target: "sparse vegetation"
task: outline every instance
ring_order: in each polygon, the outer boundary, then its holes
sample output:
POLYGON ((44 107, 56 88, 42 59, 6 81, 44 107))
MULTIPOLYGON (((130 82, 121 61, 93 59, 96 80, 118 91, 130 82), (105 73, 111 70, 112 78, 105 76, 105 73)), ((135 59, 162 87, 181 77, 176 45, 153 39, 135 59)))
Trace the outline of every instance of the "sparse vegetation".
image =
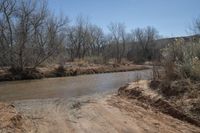
MULTIPOLYGON (((179 110, 188 117, 189 117, 200 123, 200 119, 198 115, 197 116, 199 107, 197 106, 200 98, 199 81, 200 83, 200 70, 199 72, 200 58, 199 54, 200 48, 200 39, 198 35, 188 38, 176 38, 170 41, 170 42, 167 47, 161 50, 163 56, 162 65, 164 69, 163 73, 162 74, 162 78, 153 78, 153 79, 150 83, 150 87, 156 92, 160 95, 172 105, 172 108, 175 108, 179 110)), ((153 68, 153 73, 155 73, 154 70, 153 68)), ((195 21, 196 22, 195 24, 199 24, 195 21)))

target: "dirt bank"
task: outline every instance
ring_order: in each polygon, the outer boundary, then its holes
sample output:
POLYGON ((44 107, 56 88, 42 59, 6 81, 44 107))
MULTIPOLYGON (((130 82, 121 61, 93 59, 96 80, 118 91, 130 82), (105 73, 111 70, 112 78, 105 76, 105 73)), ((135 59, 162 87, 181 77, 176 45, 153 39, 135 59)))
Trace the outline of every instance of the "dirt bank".
POLYGON ((8 69, 0 70, 0 81, 9 81, 20 80, 35 79, 48 78, 57 77, 74 76, 88 74, 108 73, 117 72, 133 71, 140 70, 149 69, 150 67, 151 66, 143 65, 128 64, 124 65, 105 65, 91 64, 83 65, 72 63, 71 63, 62 67, 57 65, 46 67, 40 67, 36 69, 26 69, 23 71, 17 72, 19 71, 15 71, 8 69))
MULTIPOLYGON (((134 101, 138 104, 146 108, 152 107, 153 109, 164 113, 170 115, 175 118, 188 122, 197 126, 200 127, 200 121, 199 116, 189 110, 197 108, 192 104, 189 106, 188 102, 193 103, 191 102, 196 103, 195 100, 185 96, 187 96, 188 95, 184 95, 185 98, 180 98, 180 95, 176 94, 179 93, 183 93, 182 91, 178 90, 178 88, 171 92, 169 88, 168 89, 168 93, 175 93, 176 96, 172 95, 174 96, 170 98, 165 96, 160 90, 155 88, 153 89, 149 87, 150 83, 150 81, 141 81, 137 82, 134 82, 129 84, 125 86, 120 88, 118 92, 118 95, 121 97, 130 99, 134 101), (182 100, 182 104, 180 104, 180 100, 182 100)), ((187 86, 186 85, 186 84, 183 85, 185 86, 178 86, 182 88, 187 86)), ((198 98, 200 97, 196 97, 196 99, 198 98)), ((159 82, 156 83, 159 84, 159 82)), ((159 86, 157 85, 156 85, 157 87, 159 86)))
MULTIPOLYGON (((132 101, 125 99, 115 95, 105 94, 98 95, 88 96, 76 98, 70 100, 64 99, 28 100, 22 101, 16 101, 12 103, 21 114, 26 118, 24 122, 28 124, 22 132, 55 133, 63 133, 68 132, 73 133, 77 133, 81 132, 86 133, 100 133, 104 132, 111 133, 109 132, 116 133, 128 132, 143 133, 162 133, 183 133, 181 132, 190 133, 200 133, 200 128, 194 126, 187 123, 171 117, 162 113, 156 111, 150 108, 145 108, 138 105, 132 101)), ((3 131, 11 131, 9 128, 3 131)), ((0 128, 0 133, 2 130, 0 128)))
POLYGON ((70 76, 74 76, 88 74, 108 73, 117 72, 133 71, 140 70, 148 69, 151 67, 144 65, 137 65, 133 64, 125 65, 116 65, 118 66, 112 65, 99 65, 95 64, 83 65, 71 64, 73 65, 70 65, 63 67, 56 66, 56 67, 49 71, 44 69, 40 69, 40 71, 42 71, 44 73, 45 77, 55 77, 70 76))

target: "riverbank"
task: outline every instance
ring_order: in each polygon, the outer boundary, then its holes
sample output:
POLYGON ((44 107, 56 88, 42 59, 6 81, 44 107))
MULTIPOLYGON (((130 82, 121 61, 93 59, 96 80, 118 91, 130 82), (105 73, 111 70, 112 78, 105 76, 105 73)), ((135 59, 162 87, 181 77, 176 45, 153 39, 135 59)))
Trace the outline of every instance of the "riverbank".
POLYGON ((9 132, 16 132, 25 133, 34 132, 51 133, 56 132, 63 133, 61 132, 80 133, 78 132, 89 133, 95 132, 97 133, 106 132, 119 133, 123 132, 150 133, 160 132, 165 133, 180 133, 184 132, 191 133, 196 133, 200 132, 200 128, 174 118, 170 116, 156 111, 151 108, 145 108, 138 104, 136 104, 132 101, 109 93, 107 94, 99 94, 93 95, 70 99, 46 99, 26 100, 16 101, 12 102, 12 106, 21 114, 21 119, 14 124, 14 125, 18 126, 12 128, 8 125, 0 128, 0 131, 9 132))
POLYGON ((144 65, 128 64, 114 65, 105 65, 89 64, 85 64, 69 63, 64 66, 52 65, 54 66, 44 67, 40 67, 36 69, 30 69, 28 68, 23 71, 19 71, 7 69, 5 68, 4 70, 0 70, 0 81, 6 81, 23 80, 38 79, 47 78, 62 77, 73 76, 89 74, 109 73, 117 72, 121 72, 132 71, 149 69, 151 67, 147 65, 144 65))
POLYGON ((142 81, 130 83, 125 86, 120 88, 118 92, 118 95, 122 98, 128 99, 129 100, 138 105, 140 105, 145 108, 151 108, 156 111, 158 111, 171 116, 182 121, 184 121, 200 127, 200 116, 199 118, 200 111, 199 100, 200 102, 199 84, 192 84, 188 82, 190 81, 185 80, 177 81, 173 81, 169 87, 168 83, 162 83, 162 81, 152 81, 142 80, 142 81), (168 87, 164 89, 164 86, 168 86, 168 87))

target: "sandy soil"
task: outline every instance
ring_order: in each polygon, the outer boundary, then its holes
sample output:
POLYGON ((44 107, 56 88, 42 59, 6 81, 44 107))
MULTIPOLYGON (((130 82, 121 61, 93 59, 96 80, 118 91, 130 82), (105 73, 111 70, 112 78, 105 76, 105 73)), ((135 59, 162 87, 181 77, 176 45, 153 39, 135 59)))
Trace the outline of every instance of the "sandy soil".
MULTIPOLYGON (((78 98, 70 99, 54 99, 36 100, 32 100, 16 101, 12 103, 21 114, 23 114, 24 122, 20 128, 24 128, 19 132, 42 133, 68 133, 66 132, 75 133, 127 133, 179 133, 200 133, 200 128, 199 128, 187 123, 171 117, 162 113, 154 111, 150 108, 144 108, 131 102, 127 99, 121 98, 115 95, 107 94, 97 94, 99 95, 87 96, 78 98)), ((0 128, 0 132, 6 132, 6 130, 1 130, 0 128)))

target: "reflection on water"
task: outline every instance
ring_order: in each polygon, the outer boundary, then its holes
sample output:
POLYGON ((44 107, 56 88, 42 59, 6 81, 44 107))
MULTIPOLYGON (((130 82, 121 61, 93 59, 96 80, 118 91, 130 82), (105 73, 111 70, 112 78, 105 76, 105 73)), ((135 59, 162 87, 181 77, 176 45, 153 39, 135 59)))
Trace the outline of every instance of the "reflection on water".
POLYGON ((52 78, 40 80, 15 81, 13 82, 4 82, 0 83, 0 100, 17 100, 28 99, 49 98, 54 98, 61 97, 68 98, 76 96, 80 96, 90 94, 101 92, 104 92, 110 90, 116 90, 120 87, 130 82, 139 79, 137 78, 146 79, 150 79, 152 74, 151 70, 143 70, 141 71, 128 72, 112 73, 101 74, 87 75, 83 75, 74 77, 52 78))

